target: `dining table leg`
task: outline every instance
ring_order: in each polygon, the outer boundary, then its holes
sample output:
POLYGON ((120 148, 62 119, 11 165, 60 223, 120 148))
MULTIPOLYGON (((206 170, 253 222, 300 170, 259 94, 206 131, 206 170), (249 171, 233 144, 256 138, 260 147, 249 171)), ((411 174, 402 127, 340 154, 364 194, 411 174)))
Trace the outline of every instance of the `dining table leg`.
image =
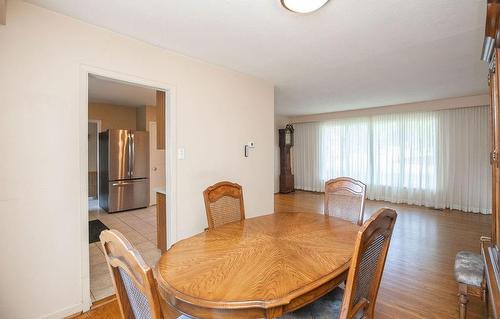
POLYGON ((283 307, 280 306, 278 307, 271 308, 266 310, 266 319, 272 319, 280 317, 283 313, 283 307))

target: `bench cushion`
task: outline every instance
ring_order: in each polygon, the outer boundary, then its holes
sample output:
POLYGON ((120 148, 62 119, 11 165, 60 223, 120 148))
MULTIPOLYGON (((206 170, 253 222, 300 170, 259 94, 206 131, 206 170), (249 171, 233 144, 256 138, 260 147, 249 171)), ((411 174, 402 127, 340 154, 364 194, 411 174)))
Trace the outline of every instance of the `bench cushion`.
POLYGON ((455 278, 457 282, 480 287, 483 279, 484 263, 482 255, 467 251, 461 251, 456 255, 454 271, 455 269, 455 278))

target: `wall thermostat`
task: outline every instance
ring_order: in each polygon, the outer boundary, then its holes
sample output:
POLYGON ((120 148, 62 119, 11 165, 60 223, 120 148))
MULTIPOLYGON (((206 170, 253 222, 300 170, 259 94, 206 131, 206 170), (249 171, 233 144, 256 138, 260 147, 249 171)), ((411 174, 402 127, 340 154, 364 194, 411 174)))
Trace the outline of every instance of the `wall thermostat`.
POLYGON ((248 142, 244 147, 244 156, 247 157, 249 156, 249 149, 251 149, 255 148, 255 143, 253 142, 248 142))

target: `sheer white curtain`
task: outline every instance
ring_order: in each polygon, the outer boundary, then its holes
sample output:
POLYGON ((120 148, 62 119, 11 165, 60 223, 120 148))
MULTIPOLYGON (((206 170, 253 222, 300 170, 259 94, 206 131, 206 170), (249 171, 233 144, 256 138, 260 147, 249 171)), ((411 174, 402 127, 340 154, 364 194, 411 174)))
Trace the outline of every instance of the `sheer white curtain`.
POLYGON ((440 208, 445 207, 473 212, 491 213, 491 189, 492 179, 489 158, 491 138, 490 134, 489 111, 488 106, 462 109, 441 111, 437 112, 439 153, 438 162, 437 195, 435 206, 440 208))
POLYGON ((420 205, 433 206, 433 198, 436 191, 437 161, 437 153, 439 149, 436 139, 437 124, 436 113, 409 113, 393 114, 373 117, 371 122, 372 142, 373 147, 372 158, 372 175, 367 180, 370 186, 368 190, 368 198, 399 203, 401 202, 420 205))
POLYGON ((341 176, 349 176, 362 181, 368 185, 368 198, 393 202, 415 204, 438 208, 451 208, 465 211, 490 213, 491 179, 489 163, 489 145, 490 141, 488 115, 488 107, 483 106, 431 112, 401 113, 358 118, 341 119, 323 122, 295 124, 295 145, 292 149, 296 189, 323 191, 325 180, 341 176))

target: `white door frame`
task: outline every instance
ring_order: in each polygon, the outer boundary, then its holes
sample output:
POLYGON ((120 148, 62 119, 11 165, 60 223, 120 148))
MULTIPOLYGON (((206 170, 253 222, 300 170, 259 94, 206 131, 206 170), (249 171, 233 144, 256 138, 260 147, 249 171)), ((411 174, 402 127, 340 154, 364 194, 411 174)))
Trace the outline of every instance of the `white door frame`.
POLYGON ((109 78, 116 81, 120 81, 142 86, 152 87, 166 92, 166 110, 165 114, 166 118, 166 158, 165 165, 167 206, 167 248, 177 241, 176 213, 177 209, 177 160, 173 151, 177 148, 176 121, 176 90, 174 86, 164 83, 148 80, 141 77, 117 72, 86 65, 80 65, 79 98, 79 126, 80 172, 80 189, 81 247, 82 262, 81 267, 82 271, 81 275, 82 281, 82 311, 88 311, 91 305, 90 288, 90 278, 88 232, 88 81, 89 75, 95 75, 109 78))
MULTIPOLYGON (((97 127, 96 147, 96 160, 97 180, 97 189, 96 198, 99 199, 99 153, 99 134, 101 131, 102 120, 96 120, 88 119, 88 123, 96 123, 97 127)), ((88 154, 87 157, 88 159, 88 154)))

